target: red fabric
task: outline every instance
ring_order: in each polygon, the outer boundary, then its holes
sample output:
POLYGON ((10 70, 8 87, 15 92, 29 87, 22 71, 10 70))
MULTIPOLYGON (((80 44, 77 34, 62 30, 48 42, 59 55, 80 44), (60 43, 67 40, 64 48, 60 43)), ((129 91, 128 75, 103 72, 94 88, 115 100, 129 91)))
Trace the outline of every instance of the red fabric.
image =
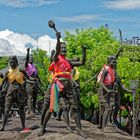
MULTIPOLYGON (((66 56, 59 55, 58 58, 59 60, 55 63, 56 62, 52 62, 49 68, 50 69, 48 70, 53 72, 53 74, 59 73, 63 72, 61 73, 66 72, 70 72, 71 74, 72 67, 71 66, 65 57, 66 56)), ((68 78, 72 77, 70 75, 66 74, 61 74, 60 77, 68 78)))
POLYGON ((103 81, 105 85, 109 85, 113 83, 114 83, 115 79, 115 73, 113 68, 112 70, 112 68, 108 66, 107 68, 108 72, 108 74, 104 81, 103 81))
POLYGON ((23 131, 25 131, 25 132, 30 130, 30 128, 24 128, 23 131))
POLYGON ((114 69, 111 68, 111 67, 104 65, 103 69, 101 71, 98 76, 98 83, 100 81, 102 74, 103 70, 106 69, 108 70, 108 74, 103 82, 105 85, 109 85, 113 83, 114 83, 115 79, 115 73, 114 69))

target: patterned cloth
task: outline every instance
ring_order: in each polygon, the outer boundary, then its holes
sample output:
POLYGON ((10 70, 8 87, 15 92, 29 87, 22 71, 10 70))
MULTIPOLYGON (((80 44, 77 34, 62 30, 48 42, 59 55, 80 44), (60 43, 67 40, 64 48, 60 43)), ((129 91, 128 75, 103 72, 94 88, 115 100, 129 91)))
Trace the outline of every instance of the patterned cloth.
POLYGON ((28 67, 26 69, 27 74, 30 76, 34 73, 36 76, 37 74, 37 70, 34 64, 32 64, 28 63, 28 67))

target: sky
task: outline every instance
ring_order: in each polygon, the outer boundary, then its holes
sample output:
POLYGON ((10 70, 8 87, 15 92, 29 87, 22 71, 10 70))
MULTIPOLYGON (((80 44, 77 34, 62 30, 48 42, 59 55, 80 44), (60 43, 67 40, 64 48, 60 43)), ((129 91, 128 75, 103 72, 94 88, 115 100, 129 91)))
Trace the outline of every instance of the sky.
POLYGON ((33 49, 37 46, 42 49, 47 50, 48 54, 49 54, 51 50, 55 48, 56 40, 55 33, 52 29, 48 27, 48 21, 52 19, 55 23, 57 30, 61 32, 63 38, 65 31, 69 31, 73 34, 76 28, 82 29, 86 29, 91 27, 96 28, 100 27, 102 25, 108 24, 109 29, 113 32, 115 37, 119 39, 119 28, 122 32, 123 38, 130 38, 134 36, 139 36, 140 26, 140 0, 0 0, 0 56, 7 55, 25 55, 27 46, 33 49))

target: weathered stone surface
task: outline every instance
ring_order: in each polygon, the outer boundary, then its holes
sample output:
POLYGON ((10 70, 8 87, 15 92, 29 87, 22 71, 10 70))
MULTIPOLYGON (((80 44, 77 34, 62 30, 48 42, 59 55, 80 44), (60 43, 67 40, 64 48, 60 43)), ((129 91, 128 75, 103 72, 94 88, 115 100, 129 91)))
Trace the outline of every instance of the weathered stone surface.
MULTIPOLYGON (((19 117, 11 118, 9 120, 5 128, 5 130, 4 132, 0 132, 0 140, 86 140, 84 139, 89 140, 138 140, 138 138, 134 138, 130 136, 128 136, 124 133, 123 135, 116 131, 115 133, 113 128, 107 128, 106 132, 103 131, 97 128, 97 125, 94 125, 89 122, 85 121, 82 121, 82 126, 84 134, 84 137, 78 134, 78 131, 75 130, 76 128, 74 121, 71 121, 71 125, 74 131, 73 133, 70 133, 66 128, 65 122, 61 121, 57 121, 52 117, 48 123, 46 127, 46 132, 43 137, 38 137, 39 127, 38 129, 40 118, 40 116, 36 116, 36 118, 34 118, 26 120, 26 127, 30 127, 34 129, 28 132, 21 132, 20 130, 21 125, 19 117)), ((1 126, 1 122, 0 124, 1 126)))

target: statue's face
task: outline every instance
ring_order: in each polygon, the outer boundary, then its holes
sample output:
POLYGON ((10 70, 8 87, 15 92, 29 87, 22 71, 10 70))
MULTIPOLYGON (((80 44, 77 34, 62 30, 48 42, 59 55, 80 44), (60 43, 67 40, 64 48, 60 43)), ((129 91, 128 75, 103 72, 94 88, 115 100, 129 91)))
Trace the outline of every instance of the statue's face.
POLYGON ((29 63, 31 63, 32 65, 33 61, 33 56, 30 56, 29 59, 29 63))
POLYGON ((66 46, 65 44, 61 44, 60 53, 62 55, 66 56, 67 51, 66 46))
POLYGON ((10 65, 12 69, 15 69, 17 66, 17 64, 15 60, 10 60, 10 65))
POLYGON ((117 64, 116 59, 112 59, 109 64, 111 68, 115 68, 117 64))

